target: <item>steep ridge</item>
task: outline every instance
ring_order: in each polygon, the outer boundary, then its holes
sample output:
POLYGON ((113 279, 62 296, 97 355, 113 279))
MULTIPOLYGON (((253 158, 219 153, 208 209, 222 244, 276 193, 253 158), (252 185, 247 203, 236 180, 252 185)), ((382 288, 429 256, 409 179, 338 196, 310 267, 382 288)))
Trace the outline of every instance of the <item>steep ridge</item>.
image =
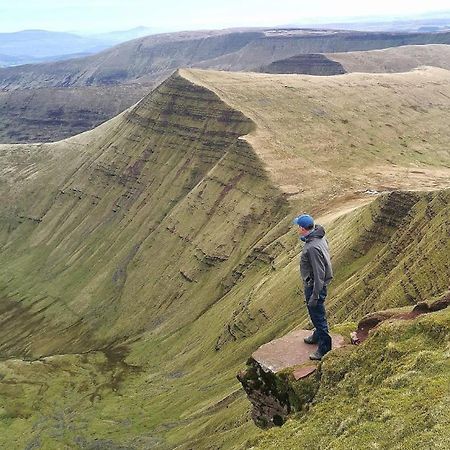
MULTIPOLYGON (((183 304, 190 304, 190 310, 174 321, 177 325, 194 317, 221 297, 223 289, 217 282, 245 257, 245 253, 270 224, 276 223, 282 211, 283 195, 270 188, 260 164, 248 145, 236 138, 251 130, 252 124, 240 114, 224 106, 213 93, 188 83, 178 75, 115 121, 97 141, 88 135, 75 138, 74 144, 86 138, 90 154, 74 173, 55 189, 45 194, 45 209, 35 200, 19 214, 13 210, 20 199, 15 199, 3 216, 10 215, 3 257, 13 262, 2 272, 2 292, 18 322, 11 317, 2 332, 14 346, 3 348, 5 354, 22 353, 27 346, 26 354, 40 355, 44 346, 39 339, 50 339, 44 327, 34 330, 32 346, 20 337, 25 334, 20 310, 43 310, 47 319, 52 316, 51 326, 58 328, 52 332, 47 353, 90 350, 97 339, 105 343, 121 336, 157 326, 172 316, 171 310, 180 312, 183 304), (107 323, 99 311, 113 307, 107 323), (24 226, 20 223, 22 217, 30 218, 24 226), (194 296, 202 301, 188 300, 194 296)), ((34 190, 39 180, 39 167, 35 167, 29 189, 34 190)), ((17 185, 23 172, 16 175, 8 171, 9 185, 17 185)), ((39 159, 40 147, 36 145, 34 157, 39 159)), ((14 154, 22 150, 18 147, 11 150, 14 154)), ((49 162, 44 159, 39 164, 47 166, 49 162)), ((39 311, 33 321, 39 322, 39 311)))
MULTIPOLYGON (((314 205, 313 213, 331 213, 340 217, 326 223, 338 267, 332 297, 343 294, 349 274, 359 281, 371 270, 378 276, 380 270, 376 262, 370 267, 362 252, 371 254, 390 250, 403 259, 415 247, 407 244, 407 234, 394 239, 398 223, 409 230, 424 222, 422 210, 433 201, 433 216, 445 221, 448 216, 447 193, 390 194, 363 208, 341 215, 366 196, 354 190, 367 187, 350 178, 362 170, 362 161, 372 162, 364 145, 356 156, 339 139, 343 128, 328 134, 338 122, 330 110, 317 116, 315 106, 332 91, 347 98, 347 88, 360 86, 371 102, 357 126, 363 135, 373 110, 382 109, 376 95, 386 96, 381 80, 396 94, 390 105, 411 104, 417 107, 428 98, 428 112, 417 109, 417 116, 392 108, 389 121, 400 130, 412 128, 421 119, 429 131, 419 160, 397 143, 397 135, 389 135, 382 154, 374 159, 371 171, 390 158, 393 168, 373 179, 365 175, 377 189, 391 181, 393 170, 404 178, 397 185, 429 189, 448 186, 447 133, 436 117, 445 117, 446 72, 430 70, 401 76, 347 76, 334 79, 256 75, 180 71, 136 106, 91 132, 52 145, 0 146, 2 203, 1 208, 1 257, 8 263, 0 268, 1 328, 0 396, 4 410, 0 411, 0 444, 6 448, 33 446, 46 448, 102 446, 112 448, 197 448, 242 446, 245 439, 258 434, 249 421, 248 406, 234 377, 243 362, 258 346, 307 321, 299 290, 297 237, 290 229, 292 215, 314 205), (314 136, 297 148, 294 123, 311 131, 310 120, 326 116, 321 126, 323 144, 314 136), (300 184, 298 178, 310 180, 315 166, 329 160, 333 176, 328 185, 300 184), (285 106, 298 104, 314 92, 317 96, 303 113, 285 106), (320 145, 333 147, 346 164, 337 163, 329 152, 320 153, 320 145), (303 168, 296 164, 306 158, 315 138, 316 152, 303 168), (383 225, 383 239, 372 239, 376 229, 383 225), (286 171, 287 183, 283 183, 282 171, 291 166, 297 174, 286 171)), ((391 298, 387 292, 382 304, 408 304, 412 299, 400 291, 391 298)), ((352 312, 333 306, 331 321, 353 318, 352 312)), ((427 238, 439 245, 442 224, 434 221, 427 238)), ((350 133, 352 103, 337 117, 350 133)), ((435 293, 440 287, 423 283, 421 297, 435 293)))
MULTIPOLYGON (((438 295, 447 289, 450 270, 450 220, 450 193, 449 189, 424 195, 392 193, 379 202, 373 204, 359 217, 355 216, 356 221, 348 226, 352 233, 356 233, 360 241, 352 250, 354 255, 353 270, 359 269, 355 275, 347 270, 341 284, 330 305, 330 313, 338 320, 355 319, 371 311, 417 303, 438 295)), ((347 268, 351 267, 349 256, 343 255, 347 268)))
POLYGON ((450 72, 442 69, 428 68, 407 73, 395 74, 349 74, 332 77, 323 77, 288 75, 275 75, 188 70, 181 73, 214 91, 228 104, 240 110, 256 124, 256 129, 245 137, 264 162, 274 182, 290 195, 291 202, 300 201, 299 208, 312 207, 320 209, 319 203, 324 201, 330 210, 330 202, 340 203, 347 197, 361 196, 364 190, 383 191, 397 189, 434 189, 447 187, 450 174, 448 145, 450 137, 445 120, 449 105, 450 87, 450 72))

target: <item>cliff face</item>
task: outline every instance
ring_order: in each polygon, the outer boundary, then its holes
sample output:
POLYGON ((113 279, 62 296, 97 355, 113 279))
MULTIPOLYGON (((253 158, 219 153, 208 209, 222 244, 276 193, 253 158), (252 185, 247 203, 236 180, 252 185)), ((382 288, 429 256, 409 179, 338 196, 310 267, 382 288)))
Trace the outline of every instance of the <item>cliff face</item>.
MULTIPOLYGON (((237 138, 252 129, 252 123, 241 114, 228 108, 211 92, 195 86, 178 76, 174 76, 132 110, 126 113, 101 137, 89 143, 88 155, 74 173, 67 173, 64 181, 51 192, 45 192, 45 208, 39 208, 36 201, 17 212, 11 207, 4 235, 3 258, 11 262, 2 271, 2 292, 11 315, 7 329, 3 328, 3 354, 39 355, 48 353, 89 350, 119 337, 162 326, 173 329, 191 321, 220 298, 229 287, 225 279, 245 258, 259 238, 278 220, 283 211, 283 195, 271 187, 259 161, 249 146, 237 138), (32 331, 21 315, 22 310, 33 311, 33 343, 22 338, 25 329, 32 331), (43 313, 54 318, 48 331, 39 326, 43 313), (98 312, 109 310, 107 322, 98 312), (223 278, 223 286, 216 282, 223 278)), ((39 180, 39 171, 35 170, 36 178, 29 183, 31 190, 39 180)), ((10 176, 10 186, 18 183, 17 177, 10 176)), ((40 148, 35 146, 34 157, 39 158, 40 148)), ((46 165, 45 156, 38 164, 46 165)))
POLYGON ((153 85, 136 86, 132 85, 73 88, 54 88, 28 89, 0 92, 0 142, 7 143, 34 143, 53 141, 66 138, 88 130, 115 116, 141 99, 150 92, 153 85))
POLYGON ((351 72, 383 73, 406 72, 422 66, 430 66, 450 69, 450 46, 437 44, 422 45, 405 45, 380 50, 352 51, 337 53, 315 54, 301 54, 288 58, 275 61, 268 65, 261 67, 256 71, 266 73, 292 73, 318 75, 333 75, 351 72))
POLYGON ((338 320, 355 319, 371 311, 409 304, 414 304, 440 294, 448 288, 450 244, 448 237, 450 233, 450 223, 448 219, 450 212, 450 193, 448 189, 440 192, 419 195, 412 193, 393 193, 374 203, 359 215, 355 215, 352 222, 346 224, 348 238, 352 240, 352 234, 358 237, 352 248, 351 254, 345 253, 341 256, 346 262, 347 270, 339 275, 343 281, 330 304, 330 312, 338 320))

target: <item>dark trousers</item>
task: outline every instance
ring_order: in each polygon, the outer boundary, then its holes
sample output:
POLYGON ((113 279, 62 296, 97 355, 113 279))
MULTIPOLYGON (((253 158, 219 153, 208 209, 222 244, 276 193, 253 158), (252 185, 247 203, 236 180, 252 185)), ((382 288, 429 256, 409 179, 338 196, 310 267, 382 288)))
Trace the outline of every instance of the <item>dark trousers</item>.
MULTIPOLYGON (((328 330, 328 326, 326 317, 326 313, 324 304, 327 294, 327 287, 324 286, 319 295, 319 299, 316 307, 311 307, 307 306, 310 317, 315 329, 313 333, 313 340, 318 343, 318 350, 322 356, 332 349, 332 340, 328 330)), ((307 286, 304 291, 306 300, 306 304, 313 292, 313 286, 307 286)))

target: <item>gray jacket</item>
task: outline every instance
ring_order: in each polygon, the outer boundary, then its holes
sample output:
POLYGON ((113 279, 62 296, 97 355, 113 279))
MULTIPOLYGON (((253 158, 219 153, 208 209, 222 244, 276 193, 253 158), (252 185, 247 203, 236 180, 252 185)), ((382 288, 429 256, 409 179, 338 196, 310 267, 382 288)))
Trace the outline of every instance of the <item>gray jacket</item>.
POLYGON ((305 286, 313 286, 313 298, 319 298, 319 294, 323 287, 328 285, 333 277, 333 275, 327 241, 324 237, 326 232, 322 226, 316 225, 313 231, 304 238, 305 244, 300 257, 300 272, 305 286))

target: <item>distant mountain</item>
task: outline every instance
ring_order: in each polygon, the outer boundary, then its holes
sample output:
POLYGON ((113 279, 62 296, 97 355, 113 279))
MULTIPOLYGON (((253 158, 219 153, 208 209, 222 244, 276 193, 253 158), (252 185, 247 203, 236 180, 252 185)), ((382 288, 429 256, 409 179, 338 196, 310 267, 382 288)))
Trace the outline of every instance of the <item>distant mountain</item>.
POLYGON ((439 12, 399 17, 350 17, 343 20, 337 21, 306 23, 301 20, 290 25, 296 27, 301 26, 307 28, 321 28, 341 30, 372 31, 432 32, 443 31, 450 31, 450 11, 443 11, 439 12))
MULTIPOLYGON (((0 142, 35 142, 61 139, 91 128, 133 104, 167 77, 179 67, 193 67, 237 71, 255 71, 276 61, 300 55, 372 50, 409 45, 440 44, 450 44, 450 33, 416 33, 366 32, 300 29, 234 29, 228 30, 191 31, 153 35, 129 41, 88 57, 50 63, 11 67, 0 69, 0 103, 0 142), (13 91, 26 90, 22 96, 13 91)), ((329 72, 329 62, 324 57, 314 58, 305 57, 309 65, 318 63, 319 70, 324 64, 329 72)))
POLYGON ((107 45, 97 39, 82 37, 75 34, 42 30, 26 30, 12 33, 0 33, 0 54, 5 55, 19 59, 23 59, 27 58, 33 62, 33 60, 54 57, 58 55, 62 55, 84 53, 93 53, 105 49, 107 45))
POLYGON ((0 66, 11 66, 69 59, 69 58, 80 57, 99 52, 120 43, 155 33, 155 29, 144 27, 139 27, 130 30, 116 31, 107 33, 88 35, 80 35, 72 33, 47 31, 45 30, 27 30, 11 33, 0 33, 0 66))
POLYGON ((43 57, 35 57, 28 55, 12 56, 8 55, 0 54, 0 67, 8 67, 24 65, 29 64, 37 64, 46 62, 50 62, 63 61, 68 59, 77 58, 81 58, 87 56, 91 54, 90 52, 79 52, 81 53, 58 54, 58 55, 43 57))
POLYGON ((130 40, 158 33, 165 31, 160 29, 140 26, 129 30, 114 31, 110 32, 88 35, 84 36, 101 41, 109 45, 114 45, 130 40))
POLYGON ((179 67, 189 67, 210 68, 222 70, 251 70, 284 58, 309 53, 328 53, 371 50, 408 45, 441 44, 450 44, 450 33, 379 33, 324 30, 294 29, 243 29, 241 30, 225 30, 191 31, 153 35, 127 42, 88 57, 60 62, 2 69, 0 71, 0 89, 8 91, 26 88, 92 86, 116 85, 127 82, 150 82, 161 81, 179 67))

